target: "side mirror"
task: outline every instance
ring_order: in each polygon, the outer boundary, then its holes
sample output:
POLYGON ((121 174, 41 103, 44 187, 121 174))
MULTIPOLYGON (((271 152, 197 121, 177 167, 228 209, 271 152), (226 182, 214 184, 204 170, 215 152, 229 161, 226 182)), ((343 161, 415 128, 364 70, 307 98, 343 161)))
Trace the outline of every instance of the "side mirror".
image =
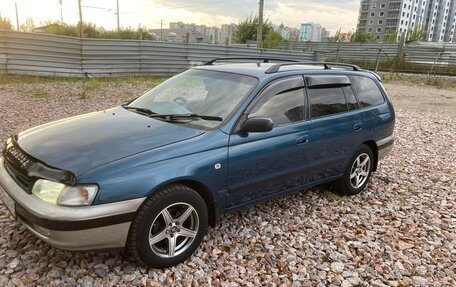
POLYGON ((269 118, 255 117, 251 117, 253 118, 248 118, 243 124, 241 130, 243 132, 268 132, 272 130, 273 128, 273 121, 269 118))

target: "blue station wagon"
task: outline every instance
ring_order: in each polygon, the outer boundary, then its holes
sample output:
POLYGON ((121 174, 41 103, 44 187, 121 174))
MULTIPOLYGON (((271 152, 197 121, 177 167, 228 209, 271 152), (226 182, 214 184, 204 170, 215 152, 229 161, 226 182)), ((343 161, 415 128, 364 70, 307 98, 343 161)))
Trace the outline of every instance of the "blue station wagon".
POLYGON ((156 268, 164 268, 178 264, 193 254, 204 237, 209 225, 215 225, 224 213, 241 209, 252 204, 330 181, 338 194, 355 195, 365 188, 378 163, 393 147, 395 116, 393 106, 377 75, 353 65, 334 63, 306 63, 261 59, 248 62, 225 64, 229 59, 216 59, 171 78, 130 103, 110 109, 65 119, 36 127, 13 136, 7 140, 0 161, 0 198, 16 219, 38 237, 56 247, 69 250, 84 250, 114 248, 126 248, 139 263, 156 268))

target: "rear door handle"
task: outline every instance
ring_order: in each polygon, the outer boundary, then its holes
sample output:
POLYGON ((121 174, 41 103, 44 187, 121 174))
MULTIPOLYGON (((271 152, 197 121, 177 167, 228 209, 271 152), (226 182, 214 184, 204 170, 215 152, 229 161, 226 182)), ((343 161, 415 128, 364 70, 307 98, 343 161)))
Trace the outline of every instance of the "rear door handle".
POLYGON ((360 123, 358 124, 354 124, 353 129, 355 131, 363 130, 362 129, 362 124, 360 123))
POLYGON ((298 137, 296 140, 296 144, 299 145, 305 144, 309 142, 309 140, 305 137, 298 137))

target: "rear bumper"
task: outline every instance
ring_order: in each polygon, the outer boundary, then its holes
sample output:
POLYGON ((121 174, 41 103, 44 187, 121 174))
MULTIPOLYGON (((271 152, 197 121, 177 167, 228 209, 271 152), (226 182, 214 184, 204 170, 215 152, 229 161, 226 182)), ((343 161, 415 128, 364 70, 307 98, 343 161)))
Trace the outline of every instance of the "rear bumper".
POLYGON ((16 219, 26 226, 30 231, 44 241, 56 247, 68 250, 85 250, 124 247, 126 242, 130 225, 135 215, 137 210, 144 200, 143 198, 107 204, 83 207, 68 207, 58 206, 45 202, 33 195, 25 192, 10 176, 4 166, 4 159, 0 156, 0 189, 3 189, 11 197, 14 202, 16 219))
POLYGON ((378 160, 380 160, 384 158, 385 156, 391 152, 394 146, 395 137, 394 134, 390 136, 380 140, 376 142, 378 149, 378 160))

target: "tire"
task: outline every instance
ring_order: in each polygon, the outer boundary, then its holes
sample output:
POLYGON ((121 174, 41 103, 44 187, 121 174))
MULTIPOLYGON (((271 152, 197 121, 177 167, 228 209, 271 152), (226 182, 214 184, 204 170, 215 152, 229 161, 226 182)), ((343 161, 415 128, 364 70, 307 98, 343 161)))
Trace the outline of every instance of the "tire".
POLYGON ((179 264, 191 256, 198 247, 207 231, 208 225, 208 213, 206 204, 200 195, 192 189, 184 185, 176 184, 167 187, 156 192, 144 202, 138 211, 137 215, 131 226, 127 246, 132 256, 141 264, 155 268, 165 268, 179 264))
POLYGON ((336 184, 337 192, 341 195, 349 196, 356 195, 363 191, 370 179, 372 172, 374 164, 374 159, 372 150, 368 146, 363 144, 358 148, 349 162, 342 178, 338 180, 336 184))

